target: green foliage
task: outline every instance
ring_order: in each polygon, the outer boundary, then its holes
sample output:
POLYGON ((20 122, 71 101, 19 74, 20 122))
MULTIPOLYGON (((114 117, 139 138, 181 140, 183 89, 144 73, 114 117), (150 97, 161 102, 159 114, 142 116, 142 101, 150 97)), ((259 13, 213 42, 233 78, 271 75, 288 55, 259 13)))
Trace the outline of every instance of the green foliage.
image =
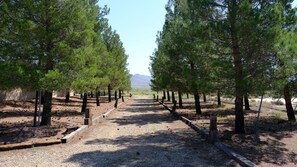
POLYGON ((58 70, 52 71, 54 70, 50 70, 49 72, 48 70, 48 74, 47 72, 44 77, 40 79, 40 87, 41 89, 46 91, 61 90, 62 86, 61 82, 62 83, 64 83, 63 78, 64 78, 62 72, 61 74, 58 70))
POLYGON ((244 118, 242 104, 243 102, 242 97, 246 94, 250 94, 261 95, 265 91, 271 90, 274 84, 281 87, 289 81, 292 82, 296 80, 296 39, 296 35, 293 31, 296 26, 296 9, 292 9, 291 5, 292 1, 283 0, 279 1, 275 0, 271 1, 229 0, 217 1, 203 0, 199 1, 191 0, 169 0, 166 7, 167 13, 162 33, 158 33, 157 40, 158 47, 151 58, 152 88, 157 91, 166 89, 195 92, 195 91, 208 93, 219 91, 224 94, 236 96, 237 100, 236 107, 236 130, 240 133, 244 132, 244 118))
POLYGON ((109 11, 108 7, 100 8, 96 0, 89 1, 89 0, 74 1, 70 0, 61 1, 57 0, 48 1, 44 0, 21 0, 14 1, 4 0, 0 5, 0 54, 1 82, 1 89, 12 89, 18 87, 49 91, 72 88, 78 91, 89 91, 105 87, 112 82, 114 87, 129 88, 128 77, 129 79, 129 73, 127 69, 127 55, 125 55, 123 47, 118 34, 114 32, 110 33, 108 43, 104 36, 108 31, 103 27, 108 26, 108 21, 105 17, 109 11))

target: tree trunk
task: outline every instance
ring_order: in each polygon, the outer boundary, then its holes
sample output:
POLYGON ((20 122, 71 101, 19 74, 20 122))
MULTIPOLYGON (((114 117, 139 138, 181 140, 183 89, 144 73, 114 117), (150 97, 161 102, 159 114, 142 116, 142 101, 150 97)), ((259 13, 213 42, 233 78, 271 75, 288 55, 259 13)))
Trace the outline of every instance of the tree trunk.
POLYGON ((111 85, 108 85, 108 101, 111 102, 111 85))
POLYGON ((87 103, 88 95, 87 93, 84 93, 83 102, 81 112, 85 112, 87 107, 87 103))
POLYGON ((187 94, 187 99, 189 99, 189 93, 187 91, 186 96, 187 94))
MULTIPOLYGON (((197 86, 195 82, 195 75, 193 75, 192 78, 191 88, 192 88, 194 94, 194 98, 195 104, 196 114, 200 115, 201 114, 202 114, 201 110, 200 101, 199 93, 197 89, 197 86)), ((191 63, 190 65, 192 72, 195 72, 195 67, 194 63, 191 63)))
POLYGON ((176 102, 175 101, 175 94, 173 90, 172 92, 172 103, 176 102))
POLYGON ((284 97, 286 105, 286 110, 288 118, 288 121, 295 122, 296 120, 294 111, 292 105, 291 100, 290 89, 288 83, 286 86, 285 84, 284 91, 284 97))
POLYGON ((118 99, 117 96, 117 90, 115 90, 115 92, 114 96, 115 100, 118 99))
POLYGON ((202 114, 201 109, 200 103, 200 99, 199 94, 197 90, 194 91, 194 96, 195 104, 196 114, 198 114, 198 115, 202 114))
POLYGON ((245 110, 252 110, 250 108, 248 95, 246 93, 244 96, 245 110))
POLYGON ((106 96, 106 91, 104 89, 103 95, 106 96))
POLYGON ((163 91, 163 98, 161 99, 166 99, 166 94, 164 89, 163 91))
POLYGON ((117 108, 118 106, 118 98, 116 98, 115 101, 114 107, 117 108))
POLYGON ((217 102, 219 106, 221 106, 221 102, 220 91, 218 91, 217 94, 217 102))
POLYGON ((205 104, 207 102, 205 93, 203 93, 203 100, 205 104))
POLYGON ((40 102, 43 106, 45 97, 45 92, 41 92, 41 102, 40 102))
POLYGON ((100 102, 99 95, 100 97, 100 92, 97 92, 96 95, 96 105, 99 106, 100 106, 100 102))
POLYGON ((244 122, 243 104, 243 98, 241 96, 237 96, 235 102, 235 132, 236 134, 240 134, 245 133, 244 122))
POLYGON ((83 93, 80 93, 80 98, 83 99, 83 93))
POLYGON ((182 98, 182 94, 181 91, 178 91, 179 105, 180 108, 184 107, 183 106, 182 98))
POLYGON ((170 101, 170 93, 171 92, 167 91, 167 100, 170 101))
POLYGON ((122 92, 123 91, 119 90, 119 100, 122 96, 122 92))
POLYGON ((35 102, 34 118, 33 122, 33 126, 36 127, 37 112, 38 108, 38 103, 39 93, 40 92, 36 91, 35 102))
POLYGON ((241 55, 239 47, 238 32, 236 25, 237 19, 238 8, 238 4, 236 0, 231 0, 229 4, 229 9, 228 7, 229 13, 229 20, 231 35, 231 42, 232 52, 235 74, 235 98, 236 96, 235 105, 235 132, 236 134, 240 134, 245 133, 244 120, 243 103, 244 87, 243 80, 244 82, 243 73, 243 68, 241 55))
POLYGON ((94 96, 92 90, 91 93, 91 98, 95 97, 94 96))
POLYGON ((45 91, 44 96, 44 102, 43 106, 42 119, 40 125, 52 126, 51 125, 51 117, 52 101, 52 92, 45 91))
POLYGON ((70 101, 70 90, 68 89, 66 89, 66 94, 65 103, 69 103, 70 101))

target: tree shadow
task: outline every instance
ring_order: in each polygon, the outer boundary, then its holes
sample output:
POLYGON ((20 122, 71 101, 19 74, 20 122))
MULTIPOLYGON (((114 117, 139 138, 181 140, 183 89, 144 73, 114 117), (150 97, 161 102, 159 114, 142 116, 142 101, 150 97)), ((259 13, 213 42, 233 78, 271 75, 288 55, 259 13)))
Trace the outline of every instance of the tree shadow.
POLYGON ((0 119, 12 117, 33 117, 34 113, 26 110, 21 111, 17 111, 13 110, 14 111, 3 112, 5 111, 0 111, 0 119))
POLYGON ((3 108, 7 106, 15 108, 20 108, 27 109, 31 107, 33 104, 34 106, 34 102, 32 101, 20 101, 11 100, 7 101, 0 101, 0 108, 3 108))
MULTIPOLYGON (((281 140, 285 139, 292 138, 297 129, 296 123, 291 123, 282 119, 276 118, 270 117, 272 118, 260 118, 258 125, 258 130, 255 134, 255 117, 246 117, 245 124, 246 134, 234 134, 233 130, 234 124, 234 117, 226 117, 222 122, 218 123, 218 126, 221 131, 219 137, 222 142, 228 145, 244 156, 251 160, 257 164, 264 162, 273 165, 279 166, 295 164, 297 163, 297 156, 296 152, 291 151, 288 149, 289 145, 281 140)), ((206 123, 206 128, 210 123, 206 123)))
POLYGON ((256 133, 253 132, 253 126, 246 126, 246 134, 235 134, 231 131, 226 130, 220 134, 220 140, 234 149, 244 156, 250 159, 257 164, 264 162, 272 165, 279 166, 287 165, 292 164, 297 164, 297 153, 290 151, 286 145, 282 140, 283 139, 292 137, 292 134, 286 132, 280 129, 276 133, 276 130, 272 130, 275 132, 269 132, 260 130, 256 133))
POLYGON ((177 120, 172 117, 168 117, 169 113, 168 115, 161 114, 157 114, 154 113, 150 114, 142 114, 130 116, 124 116, 120 118, 111 119, 112 122, 117 124, 121 126, 126 125, 134 124, 138 126, 140 126, 149 124, 153 124, 170 123, 175 121, 177 120))
POLYGON ((79 112, 75 110, 64 110, 60 111, 53 111, 52 114, 53 117, 70 117, 81 116, 85 114, 86 113, 79 112))
POLYGON ((45 138, 55 136, 60 132, 61 132, 61 127, 59 126, 55 126, 47 127, 49 126, 32 127, 32 123, 33 122, 29 121, 28 122, 24 122, 16 124, 2 123, 0 126, 0 143, 3 144, 9 144, 25 142, 31 139, 32 138, 45 138))
POLYGON ((143 107, 149 107, 153 106, 157 106, 160 104, 154 103, 141 103, 139 104, 132 104, 129 106, 143 107))
MULTIPOLYGON (((34 112, 26 110, 18 111, 16 111, 12 110, 14 111, 10 111, 4 112, 5 111, 0 111, 0 119, 16 117, 32 117, 33 120, 34 112)), ((68 110, 54 111, 53 109, 52 114, 52 116, 55 117, 72 117, 84 115, 84 113, 79 112, 75 110, 68 110)))
POLYGON ((90 140, 85 142, 86 145, 91 145, 95 147, 99 145, 104 146, 107 148, 112 147, 114 151, 105 151, 102 149, 99 151, 94 151, 79 153, 74 155, 64 162, 76 163, 82 166, 235 166, 232 160, 223 155, 221 156, 217 156, 218 150, 214 149, 210 144, 206 143, 198 136, 192 132, 182 129, 178 131, 166 130, 153 133, 135 136, 137 135, 122 136, 114 139, 100 139, 90 140))
POLYGON ((224 143, 235 149, 238 152, 249 159, 258 164, 262 162, 277 166, 297 164, 297 153, 289 150, 290 146, 290 143, 284 141, 287 139, 293 138, 295 139, 294 135, 297 131, 297 124, 289 122, 276 116, 271 115, 271 116, 267 115, 260 117, 258 124, 258 130, 255 134, 255 122, 258 112, 254 110, 244 111, 245 117, 245 122, 246 134, 234 134, 235 118, 235 113, 234 108, 230 109, 216 108, 208 108, 203 110, 201 115, 196 115, 194 109, 190 108, 183 110, 177 110, 180 114, 194 121, 199 122, 198 125, 208 129, 210 125, 210 115, 217 115, 218 120, 217 124, 219 132, 219 139, 224 143))

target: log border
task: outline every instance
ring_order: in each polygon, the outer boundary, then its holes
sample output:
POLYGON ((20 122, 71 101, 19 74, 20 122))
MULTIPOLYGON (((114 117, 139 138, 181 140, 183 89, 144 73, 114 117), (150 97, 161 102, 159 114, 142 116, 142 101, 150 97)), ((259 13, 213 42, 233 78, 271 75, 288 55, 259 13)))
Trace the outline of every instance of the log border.
MULTIPOLYGON (((256 167, 257 165, 251 161, 241 155, 225 145, 221 142, 217 140, 217 141, 212 144, 237 162, 242 166, 247 167, 256 167)), ((205 138, 209 139, 210 137, 209 132, 203 128, 201 127, 200 127, 187 118, 183 116, 180 116, 177 112, 170 108, 165 104, 160 101, 156 101, 159 102, 162 106, 163 104, 164 108, 170 111, 173 116, 174 114, 174 116, 182 121, 198 133, 205 138)))
MULTIPOLYGON (((81 127, 69 134, 65 136, 61 139, 53 140, 44 142, 28 143, 19 143, 3 145, 0 145, 0 151, 6 151, 19 149, 34 148, 34 147, 47 146, 59 144, 69 143, 70 142, 78 136, 82 134, 88 129, 88 125, 82 125, 81 127)), ((111 112, 117 109, 118 108, 113 107, 113 108, 91 120, 93 124, 94 125, 98 124, 101 120, 108 116, 111 112)), ((122 102, 118 104, 118 107, 124 103, 126 102, 122 102)), ((127 100, 129 100, 128 98, 127 100)))

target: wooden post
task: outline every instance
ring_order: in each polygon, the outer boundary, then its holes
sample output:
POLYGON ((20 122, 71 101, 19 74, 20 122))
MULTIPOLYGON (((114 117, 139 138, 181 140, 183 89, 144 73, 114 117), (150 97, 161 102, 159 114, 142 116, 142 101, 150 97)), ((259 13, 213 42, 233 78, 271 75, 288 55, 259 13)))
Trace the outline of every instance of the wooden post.
POLYGON ((210 128, 209 135, 210 139, 209 139, 211 143, 213 143, 217 140, 218 136, 217 123, 217 116, 210 116, 210 128))
POLYGON ((87 107, 85 114, 84 125, 92 126, 92 117, 91 110, 88 108, 87 107))
POLYGON ((124 101, 124 96, 121 96, 122 100, 123 103, 124 101))

